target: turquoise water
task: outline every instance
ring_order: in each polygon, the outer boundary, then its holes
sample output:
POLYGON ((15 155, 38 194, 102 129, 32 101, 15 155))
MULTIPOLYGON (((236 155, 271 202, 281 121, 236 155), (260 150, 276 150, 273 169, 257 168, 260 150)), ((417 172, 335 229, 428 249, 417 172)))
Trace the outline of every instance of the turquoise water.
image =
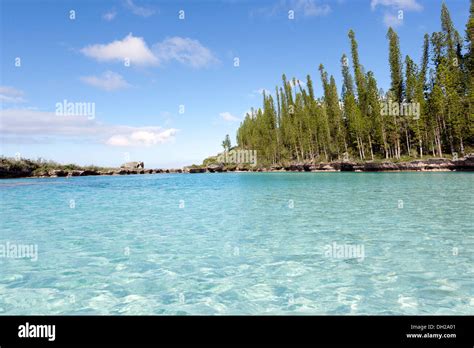
POLYGON ((0 314, 357 314, 474 314, 474 235, 472 219, 474 174, 468 173, 228 173, 224 174, 173 174, 4 180, 0 181, 0 244, 36 244, 39 259, 0 257, 0 314), (358 246, 364 254, 327 254, 328 245, 358 246))

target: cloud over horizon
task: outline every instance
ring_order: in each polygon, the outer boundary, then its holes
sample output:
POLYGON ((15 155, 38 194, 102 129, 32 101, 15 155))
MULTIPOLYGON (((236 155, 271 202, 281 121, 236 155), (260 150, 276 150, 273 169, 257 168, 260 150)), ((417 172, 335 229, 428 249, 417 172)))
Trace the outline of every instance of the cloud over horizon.
POLYGON ((124 6, 134 14, 146 18, 155 14, 156 10, 151 8, 148 8, 136 5, 133 0, 125 0, 124 5, 124 6))
POLYGON ((27 101, 22 97, 24 96, 24 92, 13 87, 9 86, 0 86, 0 102, 7 104, 7 103, 14 104, 23 103, 27 101))
POLYGON ((102 17, 105 21, 109 21, 109 22, 113 20, 116 17, 117 13, 115 10, 110 10, 112 11, 109 11, 103 14, 102 17))
POLYGON ((117 134, 110 137, 106 142, 107 145, 116 146, 150 146, 164 143, 173 140, 178 130, 173 128, 167 129, 163 129, 160 127, 143 127, 143 128, 131 131, 129 130, 123 134, 117 134))
POLYGON ((142 37, 136 37, 130 32, 123 40, 116 40, 107 44, 97 44, 86 46, 79 51, 86 56, 95 59, 100 62, 115 61, 119 61, 124 62, 128 59, 132 65, 135 64, 145 66, 160 66, 171 61, 176 61, 182 64, 196 68, 206 67, 214 63, 219 62, 210 49, 202 45, 199 41, 194 39, 175 36, 166 38, 162 41, 154 44, 151 49, 147 44, 142 37))
POLYGON ((218 61, 209 49, 203 46, 199 41, 188 38, 184 38, 175 36, 167 38, 161 42, 157 43, 153 46, 153 51, 160 64, 170 61, 175 60, 183 64, 196 68, 205 67, 213 63, 217 63, 218 61))
POLYGON ((403 20, 404 16, 403 11, 414 11, 418 12, 423 10, 423 6, 418 3, 417 0, 371 0, 371 10, 375 11, 377 7, 383 8, 383 22, 387 27, 391 27, 395 28, 403 25, 403 20))
POLYGON ((295 18, 301 15, 304 17, 313 17, 324 16, 328 15, 331 11, 330 5, 321 1, 317 0, 280 0, 271 6, 259 8, 255 9, 250 12, 250 16, 254 17, 259 16, 270 17, 270 18, 279 16, 283 15, 288 16, 288 11, 293 10, 295 13, 295 18))
POLYGON ((173 140, 179 129, 171 128, 166 129, 159 126, 146 126, 138 127, 123 125, 113 125, 101 123, 95 120, 82 116, 61 116, 57 115, 53 112, 49 112, 26 109, 5 109, 0 115, 0 133, 3 143, 25 143, 54 142, 54 138, 59 138, 76 141, 94 141, 112 146, 149 146, 162 144, 173 140))
POLYGON ((108 44, 97 44, 86 46, 79 51, 86 56, 97 60, 101 62, 110 61, 118 61, 125 62, 126 59, 129 59, 131 64, 144 65, 156 65, 158 61, 149 48, 143 38, 139 37, 134 37, 132 33, 129 33, 123 40, 116 40, 108 44))
POLYGON ((119 74, 111 71, 105 71, 102 75, 98 76, 86 76, 80 77, 81 81, 87 84, 98 88, 106 91, 110 91, 117 90, 125 88, 130 87, 130 84, 125 81, 123 77, 119 74))
POLYGON ((418 2, 417 4, 417 0, 371 0, 371 9, 373 10, 378 6, 392 7, 392 8, 408 10, 409 11, 419 11, 423 9, 423 8, 418 2))

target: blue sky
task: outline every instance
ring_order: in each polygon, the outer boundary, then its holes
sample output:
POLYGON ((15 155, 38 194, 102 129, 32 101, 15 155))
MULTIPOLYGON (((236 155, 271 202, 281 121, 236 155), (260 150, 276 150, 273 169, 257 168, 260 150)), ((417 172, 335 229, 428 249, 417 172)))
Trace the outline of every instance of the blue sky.
MULTIPOLYGON (((272 91, 281 81, 281 74, 305 80, 308 73, 313 77, 317 96, 321 94, 318 66, 321 62, 329 73, 335 75, 339 91, 341 86, 340 58, 343 52, 349 54, 348 29, 354 29, 359 45, 360 59, 366 70, 373 70, 380 87, 386 90, 389 85, 386 32, 388 25, 393 25, 400 36, 402 55, 408 54, 418 63, 424 34, 440 30, 440 0, 308 0, 241 1, 235 0, 157 1, 131 0, 103 1, 1 0, 1 67, 0 90, 1 109, 0 130, 2 155, 13 156, 18 153, 27 158, 41 157, 67 163, 118 166, 128 159, 145 161, 146 167, 176 167, 201 162, 203 158, 218 153, 225 134, 229 134, 234 143, 235 132, 246 111, 262 104, 260 90, 265 89, 272 91), (65 100, 74 103, 94 103, 95 116, 79 114, 71 115, 58 114, 57 105, 65 100), (290 10, 294 11, 294 19, 287 18, 290 10), (239 66, 234 66, 235 58, 239 58, 239 66), (403 20, 397 19, 401 9, 403 20), (183 9, 185 18, 178 18, 183 9)), ((469 12, 469 0, 447 0, 447 4, 456 27, 463 35, 469 12)))

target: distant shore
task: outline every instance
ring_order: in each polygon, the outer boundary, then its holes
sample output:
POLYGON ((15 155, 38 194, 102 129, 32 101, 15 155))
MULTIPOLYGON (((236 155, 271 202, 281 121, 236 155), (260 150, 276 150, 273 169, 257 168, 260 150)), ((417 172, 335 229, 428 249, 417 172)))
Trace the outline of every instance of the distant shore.
POLYGON ((221 172, 341 172, 379 172, 402 171, 474 171, 474 154, 470 154, 455 160, 443 158, 432 158, 424 160, 417 160, 402 162, 380 161, 382 162, 370 161, 363 162, 349 161, 337 161, 322 163, 292 163, 285 165, 273 165, 268 167, 264 167, 244 165, 237 165, 213 164, 206 166, 196 166, 186 168, 189 173, 221 172))
POLYGON ((195 165, 174 169, 119 168, 83 167, 72 165, 62 165, 56 164, 56 168, 50 163, 44 168, 38 165, 36 161, 24 160, 0 159, 0 179, 15 178, 42 178, 92 176, 99 176, 108 175, 112 176, 123 175, 155 174, 212 173, 241 172, 391 172, 408 171, 412 172, 441 171, 474 171, 474 153, 458 159, 434 158, 409 161, 404 162, 376 161, 359 162, 353 161, 336 161, 324 163, 292 163, 284 165, 260 166, 252 166, 248 164, 225 164, 195 165))

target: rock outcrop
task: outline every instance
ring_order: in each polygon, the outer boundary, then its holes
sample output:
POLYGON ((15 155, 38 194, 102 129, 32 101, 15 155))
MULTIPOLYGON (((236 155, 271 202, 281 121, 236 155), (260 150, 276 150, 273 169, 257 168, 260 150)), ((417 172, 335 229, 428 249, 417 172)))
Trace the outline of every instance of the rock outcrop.
POLYGON ((130 169, 144 169, 144 162, 128 162, 121 165, 121 168, 130 169))
POLYGON ((223 172, 224 170, 224 165, 222 164, 212 164, 207 166, 207 170, 212 173, 219 172, 223 172))
POLYGON ((186 173, 205 173, 207 170, 207 168, 203 167, 186 167, 185 170, 186 173))
POLYGON ((71 176, 79 176, 84 172, 80 170, 73 170, 69 172, 68 175, 71 176))
POLYGON ((48 172, 48 176, 51 177, 64 177, 68 176, 68 172, 63 170, 52 170, 48 172))
POLYGON ((94 170, 85 170, 80 173, 80 176, 92 176, 101 175, 101 172, 94 170))

